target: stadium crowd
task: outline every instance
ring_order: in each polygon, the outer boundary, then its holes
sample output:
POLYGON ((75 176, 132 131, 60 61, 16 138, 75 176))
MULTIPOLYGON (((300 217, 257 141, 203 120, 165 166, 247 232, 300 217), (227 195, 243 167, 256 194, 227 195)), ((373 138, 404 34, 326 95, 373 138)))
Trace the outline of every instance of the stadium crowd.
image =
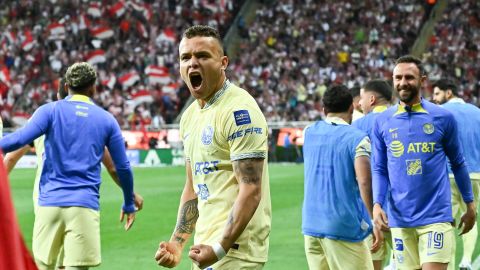
POLYGON ((469 102, 479 106, 480 102, 478 98, 480 86, 478 78, 480 77, 480 49, 478 44, 480 44, 480 18, 477 13, 480 8, 480 3, 474 0, 460 1, 461 0, 448 1, 447 11, 442 14, 441 20, 437 22, 434 33, 430 41, 428 49, 424 56, 426 63, 426 68, 431 81, 435 81, 441 78, 445 77, 453 79, 458 83, 459 95, 469 102))
POLYGON ((230 66, 233 80, 239 83, 243 88, 251 90, 265 113, 268 121, 308 121, 317 119, 322 112, 320 98, 325 90, 333 83, 342 83, 350 87, 363 84, 370 78, 390 78, 394 59, 410 50, 426 17, 425 5, 420 1, 391 2, 378 0, 360 1, 324 1, 320 3, 307 0, 281 0, 263 4, 257 11, 255 22, 244 31, 241 54, 230 66))
POLYGON ((33 1, 16 1, 0 7, 0 22, 2 33, 0 40, 0 109, 5 127, 21 124, 41 105, 54 99, 59 77, 65 73, 66 67, 75 62, 86 61, 96 66, 99 74, 96 101, 115 116, 122 128, 133 129, 150 124, 157 128, 166 123, 171 123, 179 113, 189 95, 188 90, 181 84, 178 72, 178 47, 179 37, 185 26, 196 24, 206 24, 216 27, 224 34, 244 1, 220 0, 174 0, 164 1, 158 0, 140 1, 136 0, 120 1, 105 0, 101 1, 33 1))

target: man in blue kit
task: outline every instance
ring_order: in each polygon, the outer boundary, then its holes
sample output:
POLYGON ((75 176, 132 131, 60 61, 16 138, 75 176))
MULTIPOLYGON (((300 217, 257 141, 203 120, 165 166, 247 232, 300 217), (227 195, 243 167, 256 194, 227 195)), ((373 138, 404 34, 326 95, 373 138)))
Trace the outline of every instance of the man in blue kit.
POLYGON ((24 146, 45 133, 44 163, 39 186, 38 208, 36 212, 33 237, 33 252, 39 270, 54 269, 56 260, 61 247, 64 248, 64 264, 67 270, 84 269, 99 265, 101 261, 100 250, 99 199, 101 163, 106 145, 111 154, 124 195, 124 204, 121 211, 121 218, 128 217, 124 228, 128 231, 135 219, 135 212, 132 171, 125 152, 124 140, 117 122, 109 113, 94 104, 91 98, 95 93, 96 71, 87 63, 75 63, 66 71, 66 83, 72 95, 62 100, 41 106, 34 114, 26 126, 0 140, 0 148, 6 153, 24 146))
POLYGON ((373 176, 374 218, 376 226, 383 228, 391 228, 397 269, 447 269, 455 243, 452 212, 451 194, 447 168, 447 158, 449 159, 456 183, 467 206, 466 213, 462 216, 459 226, 463 227, 462 234, 472 229, 476 219, 476 210, 469 176, 459 140, 456 121, 450 112, 421 98, 420 90, 426 79, 425 71, 420 60, 413 56, 404 56, 397 59, 393 74, 394 89, 398 92, 400 102, 377 117, 373 133, 373 176), (388 198, 388 215, 381 209, 388 198))
MULTIPOLYGON (((375 121, 378 115, 389 108, 392 97, 392 86, 387 81, 380 79, 371 79, 360 90, 360 99, 358 102, 365 116, 358 119, 352 122, 352 125, 368 134, 369 138, 371 138, 375 121)), ((383 269, 382 265, 388 254, 388 248, 392 246, 391 236, 390 231, 385 231, 384 234, 385 244, 376 252, 371 254, 375 270, 383 269)), ((371 244, 371 238, 369 238, 369 244, 371 244)))
POLYGON ((330 87, 323 96, 324 110, 327 116, 325 121, 319 121, 306 128, 304 136, 305 180, 305 186, 302 221, 302 231, 304 235, 306 256, 310 270, 333 269, 373 269, 372 260, 366 239, 373 231, 376 235, 371 250, 377 251, 383 240, 383 235, 379 229, 372 228, 371 219, 372 207, 370 161, 370 141, 366 133, 350 126, 353 110, 352 97, 347 88, 342 85, 330 87))
MULTIPOLYGON (((433 100, 438 104, 443 104, 443 107, 448 110, 453 114, 458 125, 459 136, 470 176, 476 205, 478 205, 480 186, 480 149, 477 147, 471 147, 477 145, 480 138, 480 129, 471 127, 480 127, 480 108, 466 102, 458 96, 458 91, 456 85, 452 80, 446 79, 440 79, 433 84, 433 100)), ((463 256, 459 266, 459 270, 467 270, 472 269, 471 263, 473 254, 478 236, 478 232, 476 224, 469 232, 462 235, 463 245, 463 256)), ((449 172, 450 184, 452 192, 452 204, 453 216, 456 221, 460 220, 462 213, 466 211, 465 206, 462 201, 460 193, 454 182, 453 176, 450 169, 449 172)), ((455 253, 453 253, 452 264, 449 268, 454 269, 455 253)))

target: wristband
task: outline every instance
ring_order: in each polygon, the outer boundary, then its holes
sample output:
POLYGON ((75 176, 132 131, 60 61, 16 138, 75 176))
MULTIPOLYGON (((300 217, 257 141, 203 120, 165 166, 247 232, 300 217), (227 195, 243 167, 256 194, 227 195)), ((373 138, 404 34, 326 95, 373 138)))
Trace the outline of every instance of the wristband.
POLYGON ((221 245, 221 244, 217 242, 218 243, 216 243, 212 246, 213 250, 216 255, 216 258, 217 256, 218 260, 220 260, 224 257, 226 256, 226 252, 225 251, 221 245))

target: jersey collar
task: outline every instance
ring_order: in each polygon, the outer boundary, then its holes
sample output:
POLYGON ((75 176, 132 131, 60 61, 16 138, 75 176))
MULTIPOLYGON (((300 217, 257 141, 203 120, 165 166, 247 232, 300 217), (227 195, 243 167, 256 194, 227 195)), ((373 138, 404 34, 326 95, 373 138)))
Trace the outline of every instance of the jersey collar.
POLYGON ((208 101, 202 109, 206 109, 213 105, 215 102, 217 100, 224 94, 226 90, 229 86, 230 85, 230 81, 227 79, 226 79, 223 84, 220 90, 216 92, 214 96, 208 101))
POLYGON ((64 99, 71 102, 75 101, 78 102, 83 102, 89 104, 94 105, 94 103, 91 99, 90 97, 83 95, 77 94, 73 94, 75 95, 68 96, 68 97, 64 99))
POLYGON ((384 111, 387 110, 388 107, 385 105, 378 105, 380 106, 375 106, 372 111, 374 113, 379 113, 384 111))
POLYGON ((349 125, 345 120, 339 117, 335 116, 325 117, 325 122, 329 124, 344 125, 349 125))
MULTIPOLYGON (((419 113, 424 113, 428 114, 428 113, 424 108, 423 103, 424 105, 424 100, 422 97, 420 103, 414 104, 409 111, 419 113)), ((394 116, 404 113, 407 113, 407 111, 405 108, 405 106, 403 106, 399 103, 397 107, 397 111, 395 112, 394 116)))
POLYGON ((449 102, 446 103, 459 103, 464 104, 465 102, 462 98, 456 97, 454 98, 453 98, 447 101, 449 102))

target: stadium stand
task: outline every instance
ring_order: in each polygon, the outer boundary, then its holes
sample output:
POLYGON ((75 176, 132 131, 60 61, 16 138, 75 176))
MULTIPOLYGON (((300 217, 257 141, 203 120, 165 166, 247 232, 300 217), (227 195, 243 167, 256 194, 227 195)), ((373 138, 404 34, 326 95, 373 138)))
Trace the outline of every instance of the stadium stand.
POLYGON ((460 0, 448 1, 447 11, 443 13, 441 18, 437 23, 433 34, 429 41, 427 50, 423 57, 426 61, 426 66, 430 81, 435 81, 441 78, 450 78, 459 83, 459 90, 460 94, 466 101, 479 106, 478 91, 480 84, 478 79, 480 76, 480 49, 478 44, 480 44, 480 19, 478 15, 478 10, 480 10, 480 2, 473 0, 462 1, 460 0))
POLYGON ((98 66, 99 80, 97 102, 115 116, 123 129, 138 129, 147 124, 157 128, 166 123, 171 123, 178 114, 189 95, 188 90, 179 83, 178 66, 178 46, 179 36, 186 27, 193 24, 205 24, 216 26, 224 34, 244 1, 220 0, 198 0, 100 1, 15 1, 0 7, 0 22, 2 33, 0 40, 0 72, 1 116, 6 127, 23 124, 34 110, 43 104, 54 99, 59 77, 71 63, 78 61, 87 61, 98 66))

